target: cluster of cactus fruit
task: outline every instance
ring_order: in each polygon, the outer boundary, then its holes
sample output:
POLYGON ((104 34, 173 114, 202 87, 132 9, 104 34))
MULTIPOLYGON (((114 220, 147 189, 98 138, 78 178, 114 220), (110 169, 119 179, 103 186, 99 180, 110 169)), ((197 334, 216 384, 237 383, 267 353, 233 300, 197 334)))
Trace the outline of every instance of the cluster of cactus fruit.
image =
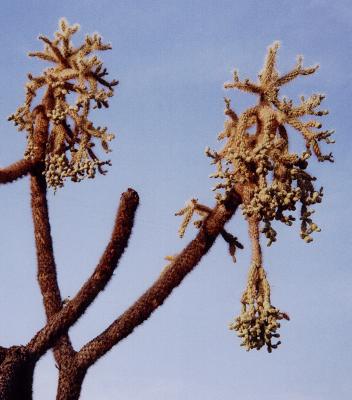
POLYGON ((247 287, 242 297, 242 312, 229 327, 230 329, 238 332, 238 336, 242 339, 241 345, 248 350, 255 349, 259 350, 262 347, 266 345, 269 352, 277 348, 281 342, 272 343, 273 338, 279 338, 280 334, 276 332, 280 326, 279 320, 285 319, 289 320, 288 314, 282 312, 270 304, 270 288, 263 266, 253 263, 250 268, 247 287))
POLYGON ((45 94, 41 104, 45 109, 45 116, 50 127, 45 154, 45 175, 48 185, 56 189, 63 186, 65 180, 70 177, 72 181, 80 181, 86 177, 94 178, 96 172, 105 173, 103 167, 111 161, 100 161, 93 150, 95 138, 100 141, 104 151, 109 152, 108 142, 114 138, 113 134, 107 132, 107 128, 97 127, 87 118, 91 108, 109 107, 109 99, 114 93, 114 87, 119 83, 115 80, 109 81, 105 78, 108 74, 98 57, 92 53, 110 49, 111 45, 102 43, 101 37, 97 34, 86 36, 84 43, 78 47, 73 46, 71 39, 78 29, 78 25, 69 25, 65 19, 60 19, 59 30, 52 41, 43 35, 39 37, 44 43, 44 51, 32 52, 28 54, 53 64, 53 66, 48 68, 39 76, 28 75, 29 81, 26 85, 26 102, 9 117, 19 129, 27 132, 27 147, 24 158, 31 159, 35 158, 34 130, 37 107, 33 107, 33 101, 38 91, 44 88, 45 94))
MULTIPOLYGON (((213 151, 207 147, 205 152, 216 166, 216 172, 210 176, 220 180, 214 188, 218 203, 226 201, 230 193, 235 192, 239 193, 242 199, 241 209, 250 226, 250 235, 253 251, 252 262, 248 278, 248 286, 242 298, 242 313, 229 327, 237 331, 247 349, 259 349, 266 345, 269 352, 280 343, 272 344, 270 338, 279 336, 276 331, 280 325, 277 321, 283 318, 289 318, 270 304, 270 289, 261 260, 260 233, 266 236, 268 247, 277 240, 277 233, 271 224, 275 221, 279 221, 289 226, 296 220, 292 214, 300 204, 301 238, 308 243, 313 240, 311 233, 321 231, 311 218, 314 211, 311 206, 322 201, 323 188, 316 190, 313 183, 316 179, 307 172, 308 161, 314 153, 319 161, 333 161, 332 154, 322 155, 319 142, 333 143, 331 130, 321 130, 321 124, 315 117, 326 115, 329 111, 316 109, 325 97, 320 94, 314 94, 306 99, 302 96, 300 105, 294 105, 292 100, 279 98, 279 88, 300 76, 313 74, 319 66, 306 68, 302 66, 303 57, 298 57, 296 66, 286 74, 280 75, 276 68, 276 58, 279 45, 276 41, 269 49, 263 69, 258 76, 258 82, 253 82, 248 79, 240 81, 236 70, 232 82, 224 84, 226 89, 236 89, 257 95, 260 102, 239 115, 232 109, 230 100, 225 98, 225 114, 227 118, 224 129, 218 136, 218 140, 225 140, 225 146, 219 151, 213 151), (303 136, 306 146, 301 155, 289 151, 289 133, 286 127, 293 128, 303 136), (311 120, 302 117, 313 116, 311 120)), ((179 232, 181 237, 195 212, 204 216, 204 207, 193 201, 175 215, 185 215, 179 232)), ((200 227, 200 222, 196 220, 196 226, 200 227)))

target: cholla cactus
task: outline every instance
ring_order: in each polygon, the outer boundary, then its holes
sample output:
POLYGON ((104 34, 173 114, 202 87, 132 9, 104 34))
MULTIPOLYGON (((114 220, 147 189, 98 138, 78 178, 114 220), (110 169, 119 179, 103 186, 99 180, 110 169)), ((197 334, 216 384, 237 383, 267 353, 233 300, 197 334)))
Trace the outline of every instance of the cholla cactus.
MULTIPOLYGON (((257 95, 260 99, 257 105, 248 109, 238 116, 231 107, 230 100, 225 98, 225 114, 228 118, 218 140, 225 140, 225 146, 218 152, 206 148, 206 154, 212 159, 218 170, 210 177, 222 180, 214 188, 219 203, 227 201, 231 193, 235 192, 241 195, 243 214, 249 224, 249 231, 252 244, 252 262, 248 280, 248 286, 242 298, 243 308, 242 313, 230 327, 236 330, 243 339, 243 344, 248 350, 266 345, 269 351, 280 343, 272 344, 270 339, 279 335, 275 332, 279 325, 276 320, 286 316, 270 304, 270 289, 263 266, 259 238, 259 232, 265 234, 269 246, 276 241, 276 232, 272 226, 274 220, 281 221, 290 227, 295 219, 292 214, 300 202, 301 238, 308 243, 312 241, 311 233, 321 231, 311 218, 314 211, 310 206, 321 202, 324 189, 315 190, 313 183, 315 179, 306 170, 309 159, 314 152, 319 161, 333 161, 332 154, 322 155, 318 142, 334 143, 330 138, 333 131, 321 129, 321 123, 315 118, 327 114, 326 110, 316 110, 324 98, 322 94, 314 94, 307 99, 302 96, 300 105, 294 105, 292 100, 279 98, 279 88, 300 76, 313 74, 319 66, 304 68, 302 64, 302 57, 298 57, 296 66, 289 72, 280 76, 276 68, 276 55, 280 44, 276 41, 269 49, 265 63, 256 83, 249 80, 240 81, 237 71, 234 72, 233 82, 224 84, 226 89, 237 89, 257 95), (289 137, 286 126, 294 127, 303 137, 307 146, 301 155, 289 151, 289 137), (302 118, 307 116, 314 116, 308 120, 302 118)), ((196 208, 197 204, 190 204, 184 211, 186 217, 180 229, 181 237, 196 208)))
POLYGON ((96 56, 88 57, 93 51, 110 49, 110 45, 104 45, 98 35, 87 36, 83 45, 75 49, 71 43, 71 37, 78 29, 77 25, 69 26, 65 20, 60 20, 60 30, 52 41, 45 37, 41 37, 45 44, 44 51, 29 54, 55 64, 37 77, 29 76, 25 103, 9 118, 28 134, 28 147, 24 158, 0 170, 0 184, 10 183, 31 173, 31 202, 37 260, 37 277, 48 322, 26 345, 6 347, 0 346, 0 400, 31 398, 34 368, 39 359, 52 347, 59 372, 57 399, 78 400, 84 378, 89 368, 151 316, 208 252, 219 235, 227 242, 230 256, 236 261, 235 252, 243 247, 237 238, 223 228, 232 217, 241 203, 249 227, 252 255, 247 287, 242 297, 242 313, 229 328, 236 330, 247 350, 267 347, 269 353, 281 343, 271 341, 278 336, 279 320, 290 318, 271 304, 270 287, 263 265, 260 237, 262 231, 272 243, 277 238, 271 224, 274 219, 291 225, 294 217, 286 212, 294 211, 297 203, 301 203, 302 236, 307 242, 311 241, 310 233, 320 229, 311 220, 311 205, 321 201, 322 190, 316 191, 313 186, 314 179, 306 172, 307 162, 313 151, 320 161, 333 160, 331 155, 323 156, 317 143, 322 140, 330 142, 331 131, 320 131, 320 124, 315 120, 302 122, 300 118, 306 115, 325 115, 326 111, 316 111, 323 97, 316 94, 295 107, 290 100, 278 98, 279 87, 299 76, 313 73, 317 68, 303 68, 301 59, 292 71, 280 77, 274 66, 278 44, 271 47, 262 73, 257 84, 248 81, 240 82, 236 72, 234 82, 224 86, 255 93, 260 97, 259 104, 238 116, 231 108, 227 98, 225 113, 229 118, 218 138, 227 140, 221 152, 206 151, 217 166, 217 172, 213 176, 222 180, 216 187, 218 202, 214 208, 210 208, 193 199, 176 214, 184 217, 178 234, 182 235, 195 214, 201 218, 194 222, 199 231, 195 238, 181 251, 166 258, 169 262, 154 283, 129 307, 104 330, 78 350, 73 348, 68 332, 109 282, 129 241, 139 200, 138 194, 131 188, 122 194, 111 237, 94 271, 72 298, 63 301, 59 288, 49 219, 45 177, 48 184, 55 188, 62 186, 66 177, 76 181, 90 177, 106 163, 99 160, 92 151, 94 137, 100 139, 104 149, 108 151, 107 142, 113 137, 87 119, 92 102, 96 108, 106 107, 117 82, 105 80, 106 71, 96 56), (290 125, 302 133, 306 143, 306 150, 301 156, 289 152, 288 134, 284 125, 290 125), (44 89, 44 97, 33 107, 33 100, 39 89, 44 89), (247 130, 253 126, 257 127, 254 134, 247 130), (68 101, 75 97, 75 103, 70 105, 68 101))
POLYGON ((99 58, 91 53, 111 49, 110 44, 104 44, 101 37, 97 34, 86 36, 84 43, 78 47, 74 47, 71 41, 72 36, 78 31, 79 25, 70 26, 64 18, 59 21, 59 30, 52 41, 43 35, 39 37, 44 43, 44 50, 40 52, 32 52, 28 55, 55 64, 43 71, 42 75, 36 76, 28 75, 29 81, 26 85, 26 97, 25 102, 14 114, 9 117, 19 129, 27 132, 28 145, 25 154, 25 159, 38 159, 38 148, 35 127, 38 123, 37 116, 42 111, 42 122, 46 123, 48 132, 45 141, 45 154, 39 154, 39 158, 44 158, 45 164, 45 175, 48 185, 54 188, 61 187, 68 176, 73 181, 79 181, 86 177, 93 178, 97 170, 104 175, 103 164, 110 164, 110 161, 100 161, 93 151, 93 138, 100 139, 104 151, 109 152, 108 142, 115 136, 107 132, 107 128, 95 127, 88 117, 92 102, 94 108, 108 107, 108 100, 113 94, 114 88, 119 82, 106 80, 107 72, 99 58), (45 87, 45 94, 40 105, 32 109, 33 101, 38 91, 45 87))

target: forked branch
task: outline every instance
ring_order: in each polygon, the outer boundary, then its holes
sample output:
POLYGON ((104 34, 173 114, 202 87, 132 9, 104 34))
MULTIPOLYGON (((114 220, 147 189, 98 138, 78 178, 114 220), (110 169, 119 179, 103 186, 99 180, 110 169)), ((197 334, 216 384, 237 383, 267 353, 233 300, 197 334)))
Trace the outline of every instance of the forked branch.
POLYGON ((28 347, 30 351, 40 357, 51 347, 52 347, 59 337, 67 331, 83 314, 99 293, 103 290, 110 279, 127 245, 133 226, 135 213, 139 202, 138 194, 132 189, 128 189, 122 196, 113 231, 111 238, 107 246, 99 263, 91 276, 71 301, 69 301, 61 311, 53 316, 45 327, 37 333, 33 339, 29 342, 28 347))
POLYGON ((105 354, 115 345, 132 333, 134 329, 148 319, 157 308, 163 304, 166 299, 171 293, 194 268, 211 247, 218 236, 222 231, 226 223, 233 215, 241 202, 240 196, 232 192, 227 201, 216 206, 205 219, 197 235, 174 260, 149 289, 128 309, 107 328, 104 332, 88 343, 76 354, 79 359, 79 363, 82 367, 87 368, 93 364, 101 357, 105 354))
MULTIPOLYGON (((94 300, 101 290, 103 290, 110 279, 127 245, 133 226, 135 213, 139 202, 138 194, 134 190, 130 189, 122 195, 112 235, 100 261, 94 272, 75 297, 70 302, 51 318, 45 327, 37 333, 31 341, 25 346, 14 347, 9 349, 1 348, 0 379, 0 400, 18 400, 31 399, 31 392, 33 372, 35 364, 46 351, 58 344, 57 342, 80 317, 94 300)), ((61 348, 57 347, 61 357, 70 356, 64 366, 67 372, 70 366, 74 366, 74 352, 67 353, 71 348, 67 339, 65 347, 65 342, 59 342, 61 348), (61 353, 62 349, 66 352, 61 353)), ((45 256, 41 255, 40 262, 52 262, 52 250, 44 252, 48 258, 44 261, 45 256)), ((50 302, 50 295, 42 288, 43 292, 47 294, 46 302, 51 308, 55 306, 56 299, 51 297, 52 302, 50 302)), ((33 192, 37 195, 38 181, 33 181, 33 192)), ((50 240, 50 233, 46 232, 46 241, 50 240)), ((48 225, 39 229, 40 231, 49 229, 48 225)), ((43 243, 43 235, 37 238, 43 243)), ((53 271, 47 270, 46 274, 53 271)), ((38 204, 34 208, 38 210, 38 204)), ((38 202, 38 197, 34 201, 38 202)))

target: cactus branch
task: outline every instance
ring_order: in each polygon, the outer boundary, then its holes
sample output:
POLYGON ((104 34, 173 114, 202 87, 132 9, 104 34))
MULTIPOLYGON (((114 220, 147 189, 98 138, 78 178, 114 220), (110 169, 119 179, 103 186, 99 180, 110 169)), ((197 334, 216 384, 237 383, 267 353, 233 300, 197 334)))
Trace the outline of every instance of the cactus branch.
POLYGON ((132 333, 134 329, 148 319, 155 310, 163 304, 166 299, 171 293, 195 267, 211 247, 218 236, 222 231, 225 224, 232 217, 241 201, 240 197, 236 193, 232 192, 227 201, 216 206, 205 219, 197 235, 184 249, 181 253, 176 256, 170 265, 144 294, 103 332, 98 336, 84 346, 78 353, 81 365, 88 367, 94 363, 115 345, 132 333))
POLYGON ((22 159, 4 168, 0 168, 0 184, 4 184, 13 182, 14 181, 23 177, 29 173, 35 168, 36 164, 36 163, 30 160, 22 159))
MULTIPOLYGON (((46 194, 46 181, 42 174, 34 173, 31 177, 31 201, 32 211, 37 257, 37 277, 43 299, 44 306, 46 314, 48 320, 55 314, 61 310, 62 306, 62 301, 57 279, 57 275, 53 247, 46 194)), ((73 347, 67 334, 64 334, 58 341, 54 348, 54 356, 59 366, 65 361, 64 358, 72 356, 74 353, 73 347)))
POLYGON ((132 189, 130 189, 121 196, 120 204, 111 238, 101 258, 99 263, 91 276, 82 287, 74 298, 66 304, 63 309, 52 317, 44 328, 40 330, 28 344, 28 349, 39 357, 43 355, 57 340, 63 334, 81 317, 88 307, 105 287, 109 281, 122 255, 128 244, 134 221, 134 217, 139 201, 138 194, 132 189))

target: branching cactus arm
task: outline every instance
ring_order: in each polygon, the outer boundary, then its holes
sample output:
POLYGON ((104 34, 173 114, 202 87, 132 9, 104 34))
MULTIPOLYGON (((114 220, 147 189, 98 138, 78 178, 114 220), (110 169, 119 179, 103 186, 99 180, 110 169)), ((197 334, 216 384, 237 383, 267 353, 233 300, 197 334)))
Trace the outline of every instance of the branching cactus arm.
POLYGON ((41 356, 53 345, 60 335, 66 332, 83 314, 99 293, 105 288, 111 277, 118 263, 128 244, 134 222, 134 217, 139 201, 137 193, 134 190, 130 189, 122 195, 112 235, 108 244, 99 263, 90 277, 82 287, 74 298, 66 304, 61 311, 53 316, 45 327, 29 342, 28 347, 31 352, 41 356))
POLYGON ((211 247, 216 239, 223 230, 224 226, 232 217, 241 202, 240 196, 233 191, 227 201, 222 204, 217 205, 214 209, 209 209, 209 214, 205 219, 197 235, 184 249, 181 253, 174 257, 171 263, 149 289, 128 309, 101 334, 87 344, 77 354, 83 366, 90 366, 95 362, 115 345, 134 331, 134 329, 148 319, 155 310, 164 303, 166 299, 171 293, 194 268, 211 247))

